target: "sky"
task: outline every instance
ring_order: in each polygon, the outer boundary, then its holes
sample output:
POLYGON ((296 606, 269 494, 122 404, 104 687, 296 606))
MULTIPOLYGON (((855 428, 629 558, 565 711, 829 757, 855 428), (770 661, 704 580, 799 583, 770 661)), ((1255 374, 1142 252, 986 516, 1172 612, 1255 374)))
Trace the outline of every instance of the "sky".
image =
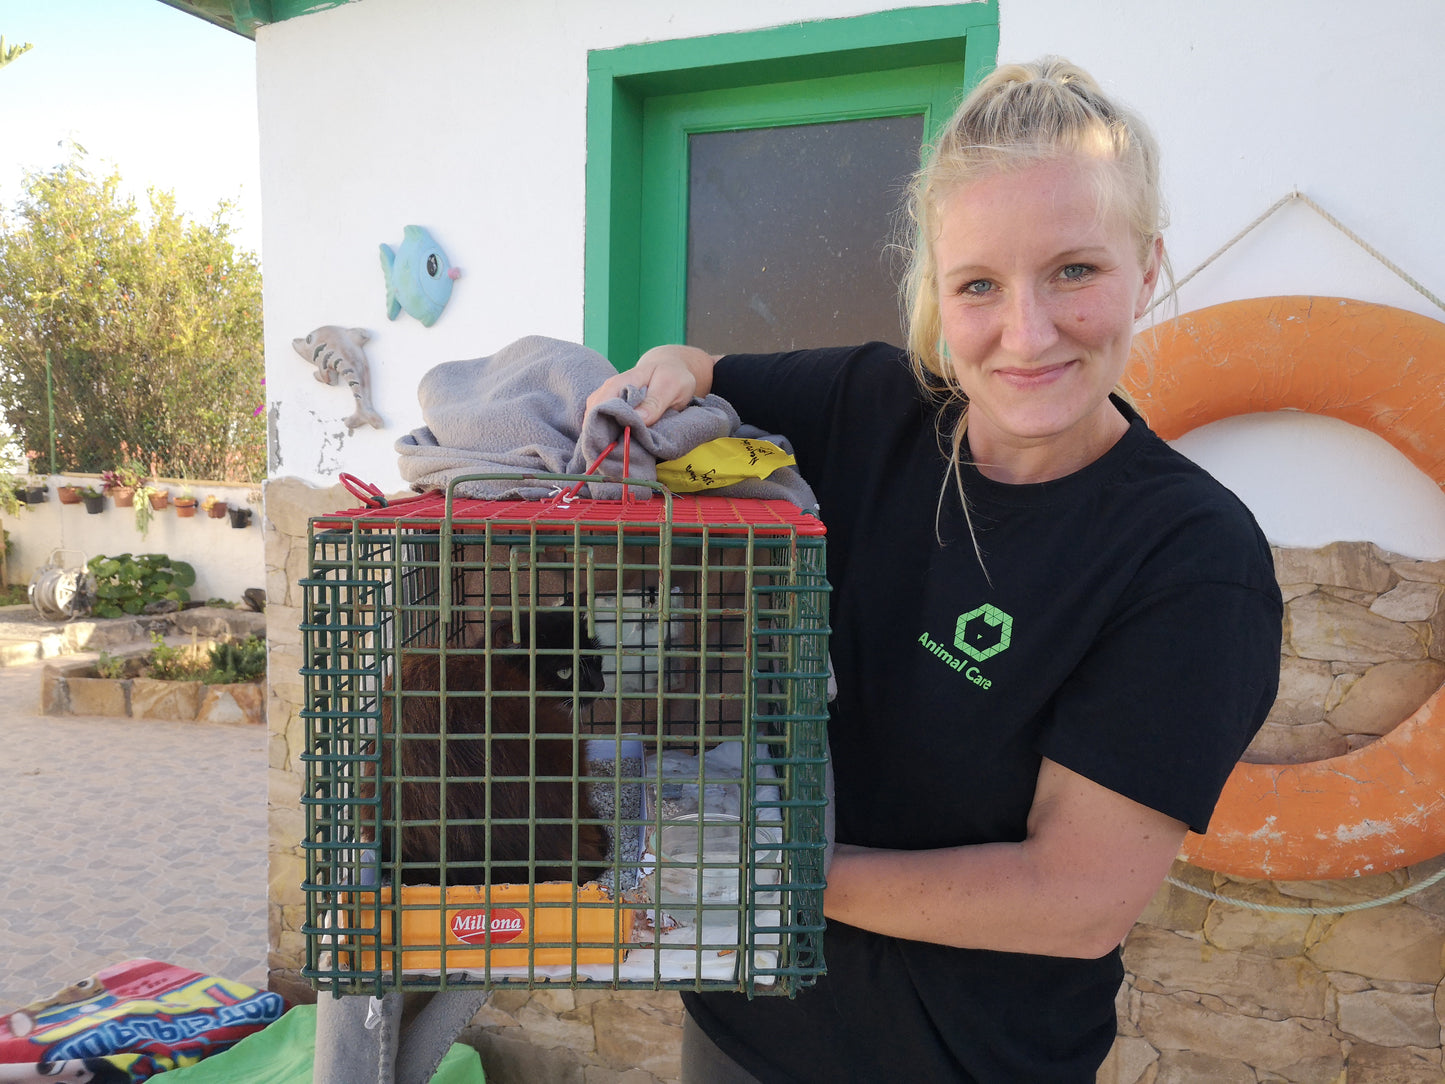
POLYGON ((0 208, 14 208, 26 170, 45 171, 68 160, 68 140, 83 145, 97 171, 113 165, 144 211, 148 187, 172 190, 183 213, 204 220, 223 198, 237 205, 229 215, 239 248, 260 250, 260 200, 254 42, 155 0, 0 0, 0 31, 8 47, 29 41, 34 47, 0 70, 0 208))

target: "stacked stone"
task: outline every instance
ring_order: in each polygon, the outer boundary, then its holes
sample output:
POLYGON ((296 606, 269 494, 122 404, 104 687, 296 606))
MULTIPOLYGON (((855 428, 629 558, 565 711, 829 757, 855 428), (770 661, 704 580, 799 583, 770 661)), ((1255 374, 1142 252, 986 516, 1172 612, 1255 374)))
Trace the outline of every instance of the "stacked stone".
POLYGON ((300 844, 305 834, 305 819, 300 804, 304 780, 305 725, 301 715, 305 691, 299 671, 304 663, 301 638, 302 589, 299 585, 309 567, 308 523, 311 517, 358 505, 342 485, 321 489, 292 478, 269 481, 264 488, 264 529, 269 653, 268 748, 269 904, 269 964, 273 989, 294 1000, 313 1001, 315 995, 298 975, 305 961, 305 899, 301 888, 307 864, 300 844))
POLYGON ((1339 542, 1317 550, 1275 549, 1276 570, 1287 605, 1279 696, 1270 716, 1245 758, 1259 762, 1296 763, 1340 755, 1376 739, 1409 716, 1445 681, 1445 608, 1441 607, 1445 561, 1416 561, 1386 553, 1369 542, 1339 542))
MULTIPOLYGON (((1272 913, 1217 902, 1166 884, 1125 941, 1126 984, 1119 997, 1120 1036, 1098 1084, 1342 1084, 1346 1081, 1435 1084, 1445 1081, 1442 1042, 1445 994, 1445 888, 1445 881, 1391 904, 1342 914, 1272 913)), ((1384 552, 1372 544, 1345 542, 1318 549, 1276 549, 1273 554, 1286 605, 1280 698, 1245 759, 1293 764, 1337 756, 1374 740, 1411 715, 1445 681, 1445 561, 1417 561, 1384 552)), ((1232 878, 1176 863, 1173 876, 1197 887, 1260 905, 1327 908, 1377 899, 1425 880, 1445 864, 1441 857, 1409 869, 1346 881, 1275 883, 1232 878)))
MULTIPOLYGON (((1282 914, 1243 909, 1165 885, 1125 942, 1126 981, 1118 999, 1119 1038, 1097 1084, 1343 1084, 1347 1081, 1434 1084, 1445 1081, 1441 1032, 1445 1009, 1445 881, 1390 905, 1342 914, 1282 914)), ((1368 543, 1338 543, 1319 550, 1275 550, 1276 568, 1287 601, 1280 698, 1248 757, 1262 762, 1300 762, 1338 755, 1373 740, 1410 715, 1445 679, 1445 561, 1414 561, 1386 553, 1368 543)), ((500 1084, 545 1080, 579 1084, 665 1084, 678 1078, 682 1007, 675 993, 559 989, 497 991, 462 1036, 481 1051, 489 1081, 500 1084)), ((307 571, 307 519, 357 503, 342 488, 318 489, 287 478, 266 488, 266 554, 271 647, 270 938, 273 989, 304 1000, 313 996, 298 977, 305 955, 303 935, 302 768, 300 581, 307 571)), ((1409 869, 1346 881, 1295 883, 1248 881, 1177 864, 1174 876, 1198 887, 1257 903, 1302 907, 1338 906, 1375 899, 1424 880, 1445 864, 1442 857, 1409 869)))

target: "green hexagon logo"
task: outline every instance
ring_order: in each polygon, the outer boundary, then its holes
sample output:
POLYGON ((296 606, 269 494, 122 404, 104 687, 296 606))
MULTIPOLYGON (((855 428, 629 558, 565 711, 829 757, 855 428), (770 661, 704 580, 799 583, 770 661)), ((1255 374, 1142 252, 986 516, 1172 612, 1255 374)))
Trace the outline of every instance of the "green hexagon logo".
POLYGON ((976 661, 982 662, 1002 652, 1010 646, 1013 618, 992 605, 986 604, 958 617, 954 644, 961 651, 976 661))

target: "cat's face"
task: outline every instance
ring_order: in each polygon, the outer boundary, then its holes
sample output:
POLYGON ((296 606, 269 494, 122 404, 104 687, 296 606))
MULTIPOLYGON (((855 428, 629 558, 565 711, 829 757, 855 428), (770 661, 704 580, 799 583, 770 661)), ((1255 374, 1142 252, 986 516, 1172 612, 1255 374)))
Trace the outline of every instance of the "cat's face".
MULTIPOLYGON (((581 703, 592 699, 585 694, 601 692, 604 687, 603 675, 598 642, 586 634, 586 616, 568 611, 544 611, 535 615, 537 659, 537 688, 558 691, 575 691, 581 703), (574 644, 580 649, 574 656, 574 644)), ((509 623, 502 623, 494 632, 494 642, 504 646, 512 643, 509 623)), ((522 615, 520 647, 531 640, 529 615, 522 615)))

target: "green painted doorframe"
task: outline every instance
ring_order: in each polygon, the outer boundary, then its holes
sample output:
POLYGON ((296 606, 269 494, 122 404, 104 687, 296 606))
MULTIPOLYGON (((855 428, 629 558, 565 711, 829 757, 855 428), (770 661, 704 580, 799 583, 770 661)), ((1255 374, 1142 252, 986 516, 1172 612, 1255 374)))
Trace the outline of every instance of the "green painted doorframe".
POLYGON ((634 361, 641 349, 680 334, 686 274, 677 265, 678 236, 685 239, 686 123, 712 129, 924 111, 927 125, 941 123, 952 100, 994 65, 997 48, 997 0, 976 3, 898 10, 749 32, 593 51, 589 56, 584 341, 622 368, 634 361), (659 215, 674 231, 662 250, 644 248, 645 223, 656 223, 659 215), (660 153, 669 156, 661 170, 643 164, 660 153), (657 177, 680 170, 673 183, 659 190, 657 177))

